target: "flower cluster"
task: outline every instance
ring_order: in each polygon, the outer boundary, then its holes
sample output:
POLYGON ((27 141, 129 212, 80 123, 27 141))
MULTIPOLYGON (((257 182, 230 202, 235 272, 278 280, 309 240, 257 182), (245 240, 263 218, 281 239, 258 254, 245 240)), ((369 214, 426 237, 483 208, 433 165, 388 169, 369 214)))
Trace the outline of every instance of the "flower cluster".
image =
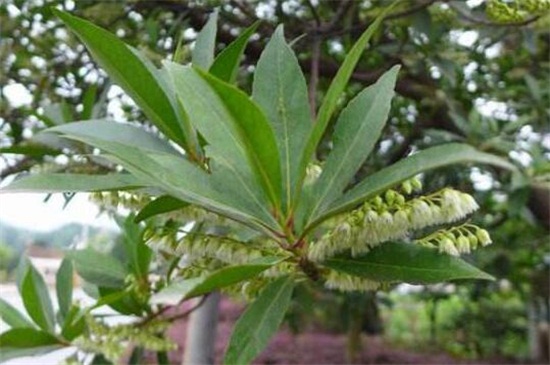
POLYGON ((153 320, 141 326, 134 323, 110 326, 90 315, 86 315, 86 322, 88 333, 76 339, 73 343, 82 350, 87 352, 100 353, 113 363, 118 363, 125 352, 126 344, 130 342, 135 345, 151 351, 168 351, 177 349, 177 344, 167 338, 164 334, 170 324, 165 321, 153 320))
POLYGON ((133 211, 139 211, 153 199, 146 195, 120 191, 103 191, 101 192, 95 192, 90 195, 90 200, 106 211, 115 212, 119 208, 124 208, 133 211))
MULTIPOLYGON (((313 261, 321 261, 342 251, 351 250, 352 257, 364 253, 383 242, 406 237, 410 231, 424 228, 430 226, 454 222, 462 219, 479 208, 472 196, 450 188, 446 188, 432 194, 418 197, 407 200, 404 195, 393 189, 388 190, 381 196, 377 196, 367 202, 362 206, 339 219, 335 227, 322 236, 320 240, 311 245, 308 252, 308 258, 313 261)), ((412 182, 402 183, 402 190, 407 193, 411 193, 414 187, 412 182)))
POLYGON ((264 256, 263 252, 257 249, 249 247, 242 242, 223 237, 213 236, 199 236, 188 235, 178 241, 175 250, 176 255, 185 255, 191 261, 197 258, 208 257, 216 259, 226 263, 237 264, 243 264, 253 260, 258 259, 264 256))
POLYGON ((188 233, 178 238, 178 231, 161 229, 152 229, 147 231, 145 236, 146 244, 151 248, 157 251, 161 251, 178 256, 184 256, 189 261, 193 261, 200 258, 212 258, 226 263, 235 264, 242 264, 266 256, 280 252, 280 248, 275 243, 264 239, 260 248, 252 242, 243 242, 224 236, 224 237, 212 235, 193 233, 188 233))
POLYGON ((335 289, 348 292, 351 291, 363 291, 376 290, 380 288, 381 284, 377 282, 371 280, 349 275, 344 273, 339 272, 335 270, 329 270, 326 275, 326 279, 324 284, 327 288, 331 289, 335 289))
POLYGON ((480 246, 484 247, 492 243, 489 233, 486 230, 471 224, 465 224, 463 225, 444 230, 437 231, 421 239, 414 241, 418 244, 430 247, 437 247, 439 252, 448 254, 454 256, 458 256, 461 254, 468 254, 480 246))

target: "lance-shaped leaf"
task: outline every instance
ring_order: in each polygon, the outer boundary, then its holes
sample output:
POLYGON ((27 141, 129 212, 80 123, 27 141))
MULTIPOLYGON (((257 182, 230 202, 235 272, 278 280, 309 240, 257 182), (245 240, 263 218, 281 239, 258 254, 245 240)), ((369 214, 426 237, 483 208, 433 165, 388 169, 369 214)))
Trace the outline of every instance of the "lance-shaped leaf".
POLYGON ((167 66, 173 77, 177 91, 184 107, 189 115, 193 115, 193 123, 209 144, 208 148, 211 152, 211 157, 235 172, 236 177, 240 179, 244 189, 248 190, 261 201, 269 200, 276 207, 280 207, 281 174, 279 160, 279 155, 273 131, 261 109, 243 92, 231 85, 223 82, 208 74, 197 69, 168 63, 167 66), (257 189, 258 184, 263 188, 263 192, 257 189))
POLYGON ((153 251, 145 244, 143 236, 143 231, 140 225, 135 222, 134 214, 130 214, 129 216, 123 219, 122 217, 116 217, 117 223, 121 229, 122 233, 122 240, 126 258, 128 259, 127 266, 129 270, 134 273, 136 278, 145 280, 149 272, 149 266, 153 251))
POLYGON ((61 330, 61 336, 65 339, 71 341, 82 334, 86 328, 86 323, 84 317, 81 315, 82 311, 78 305, 71 305, 64 318, 63 324, 61 330))
POLYGON ((337 122, 333 136, 334 147, 327 159, 320 177, 315 183, 313 194, 313 204, 308 213, 314 216, 321 212, 333 201, 340 196, 344 189, 370 154, 381 134, 389 113, 399 66, 395 66, 387 72, 373 85, 365 89, 354 98, 342 112, 337 122))
POLYGON ((94 58, 113 80, 125 90, 143 110, 150 120, 165 134, 171 139, 185 148, 188 148, 188 138, 185 134, 184 122, 179 119, 176 107, 167 94, 162 81, 151 65, 144 63, 143 58, 137 56, 138 52, 107 31, 87 21, 53 8, 52 10, 84 43, 94 58))
POLYGON ((258 27, 260 21, 257 21, 249 27, 234 41, 221 51, 210 68, 209 72, 213 75, 224 81, 231 83, 234 83, 237 75, 241 59, 249 39, 258 27))
POLYGON ((298 183, 302 156, 304 152, 304 144, 310 133, 312 126, 306 82, 298 61, 294 53, 284 38, 283 27, 279 25, 260 57, 254 75, 252 98, 261 106, 273 127, 281 160, 282 174, 283 206, 284 210, 290 210, 293 206, 300 187, 298 183))
POLYGON ((250 196, 237 181, 230 179, 227 174, 223 176, 214 173, 208 174, 182 157, 164 153, 157 153, 126 144, 114 142, 108 138, 104 139, 103 134, 99 130, 95 137, 84 136, 70 137, 75 138, 101 149, 110 154, 105 156, 114 162, 120 164, 132 174, 137 180, 150 187, 156 187, 176 198, 194 204, 236 220, 255 228, 268 226, 272 229, 277 229, 276 222, 266 209, 250 196), (228 186, 240 185, 240 192, 235 194, 236 189, 227 190, 228 186))
POLYGON ((41 192, 48 193, 71 192, 87 192, 117 190, 125 190, 143 187, 144 183, 140 182, 132 175, 123 173, 102 175, 71 174, 55 173, 44 173, 42 174, 32 175, 20 178, 0 190, 0 192, 10 193, 21 192, 41 192))
POLYGON ((95 285, 104 287, 119 288, 124 286, 124 281, 128 273, 120 261, 109 255, 90 249, 67 251, 66 258, 73 260, 76 271, 83 279, 95 285))
POLYGON ((192 64, 206 70, 212 65, 214 58, 215 44, 216 40, 217 26, 218 12, 214 11, 210 16, 208 21, 198 34, 195 43, 192 53, 192 64))
POLYGON ((29 265, 23 278, 21 284, 21 295, 24 306, 28 314, 39 327, 48 332, 53 332, 55 327, 55 318, 52 303, 44 279, 36 269, 31 265, 29 265))
POLYGON ((0 361, 3 362, 13 358, 29 356, 34 356, 56 350, 64 346, 56 337, 46 332, 32 328, 15 328, 0 334, 0 361))
POLYGON ((72 302, 73 290, 73 275, 74 271, 72 262, 68 259, 64 258, 56 274, 56 293, 59 307, 59 311, 61 318, 65 319, 70 307, 72 302))
POLYGON ((315 151, 336 108, 338 101, 347 85, 353 71, 369 41, 378 29, 386 14, 398 3, 397 1, 383 10, 357 41, 347 55, 327 91, 318 112, 317 119, 305 147, 304 153, 301 164, 301 175, 300 182, 304 178, 307 165, 315 151))
POLYGON ((515 171, 516 169, 510 162, 498 156, 481 152, 466 144, 453 143, 429 148, 414 154, 365 178, 362 182, 357 185, 331 204, 326 211, 311 218, 313 223, 309 224, 307 230, 311 229, 321 222, 329 217, 353 208, 368 199, 422 172, 451 164, 471 162, 494 165, 508 170, 515 171))
POLYGON ((413 284, 429 284, 452 280, 467 279, 476 279, 493 280, 494 278, 457 257, 438 253, 436 249, 424 247, 411 243, 384 243, 362 256, 354 258, 334 258, 322 263, 327 267, 347 274, 381 282, 403 282, 413 284))
POLYGON ((0 298, 0 319, 5 323, 12 328, 16 328, 27 327, 33 328, 35 327, 26 317, 10 304, 4 300, 5 299, 0 298))
POLYGON ((267 286, 260 294, 258 298, 251 304, 237 322, 231 336, 229 344, 224 357, 223 364, 248 364, 262 351, 267 344, 269 340, 276 332, 282 321, 290 303, 294 285, 292 277, 281 277, 267 286))
POLYGON ((142 149, 151 151, 168 153, 180 155, 167 141, 163 140, 151 133, 146 131, 142 128, 126 123, 120 123, 110 120, 100 120, 91 120, 71 123, 51 128, 45 131, 49 133, 59 133, 72 138, 86 143, 86 137, 97 138, 98 136, 107 141, 111 141, 129 145, 138 146, 142 149))
POLYGON ((205 276, 178 281, 171 284, 156 294, 151 299, 152 303, 158 303, 174 305, 185 299, 206 294, 255 277, 260 273, 268 269, 282 260, 280 257, 266 257, 244 265, 230 266, 219 269, 205 276))
POLYGON ((164 195, 157 198, 146 205, 139 211, 135 218, 135 222, 138 223, 142 221, 157 215, 181 209, 189 205, 190 204, 186 202, 168 195, 164 195))

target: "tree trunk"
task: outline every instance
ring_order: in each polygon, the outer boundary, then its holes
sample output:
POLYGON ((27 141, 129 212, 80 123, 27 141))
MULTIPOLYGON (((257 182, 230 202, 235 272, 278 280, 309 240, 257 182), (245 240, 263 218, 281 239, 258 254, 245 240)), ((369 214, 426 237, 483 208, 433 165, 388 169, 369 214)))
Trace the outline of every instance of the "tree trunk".
POLYGON ((201 306, 191 313, 188 324, 182 365, 209 365, 214 364, 215 356, 215 345, 216 331, 218 319, 218 307, 220 299, 220 292, 212 292, 207 297, 201 306))
POLYGON ((528 309, 527 307, 528 315, 528 340, 530 352, 530 360, 535 361, 539 359, 540 350, 539 345, 537 329, 538 321, 537 314, 536 305, 533 299, 531 298, 528 303, 528 309))

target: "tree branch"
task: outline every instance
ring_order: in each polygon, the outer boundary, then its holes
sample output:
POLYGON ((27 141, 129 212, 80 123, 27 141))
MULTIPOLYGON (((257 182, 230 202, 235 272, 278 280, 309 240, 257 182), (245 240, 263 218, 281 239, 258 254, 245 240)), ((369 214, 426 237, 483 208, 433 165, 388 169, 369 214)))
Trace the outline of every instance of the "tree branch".
POLYGON ((314 35, 312 46, 311 60, 310 65, 309 91, 309 101, 312 119, 315 120, 316 118, 316 101, 317 87, 319 75, 320 48, 321 44, 321 40, 319 35, 314 35))
POLYGON ((19 173, 27 170, 31 167, 35 165, 34 159, 29 157, 26 157, 22 159, 13 164, 8 166, 1 171, 0 172, 0 181, 13 174, 19 173))
POLYGON ((384 21, 389 20, 395 19, 411 15, 412 14, 420 11, 428 7, 436 2, 438 0, 430 0, 423 2, 419 2, 419 3, 404 10, 400 12, 397 12, 392 14, 388 14, 384 19, 384 21))

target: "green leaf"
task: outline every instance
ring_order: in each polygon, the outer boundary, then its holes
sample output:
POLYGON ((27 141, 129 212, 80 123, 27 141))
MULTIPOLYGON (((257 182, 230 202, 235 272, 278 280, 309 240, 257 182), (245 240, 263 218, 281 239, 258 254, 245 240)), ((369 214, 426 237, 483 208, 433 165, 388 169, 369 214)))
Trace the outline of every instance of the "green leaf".
MULTIPOLYGON (((155 186, 178 199, 200 206, 255 228, 268 227, 275 230, 276 224, 270 214, 247 195, 242 195, 243 191, 242 186, 230 179, 218 169, 214 169, 210 175, 182 158, 164 154, 145 153, 141 150, 120 145, 112 146, 102 145, 103 149, 113 148, 118 157, 114 161, 121 164, 131 173, 151 186, 155 186)), ((96 145, 101 145, 97 140, 96 145)))
POLYGON ((125 257, 129 260, 128 265, 130 270, 139 278, 146 280, 149 272, 149 266, 152 255, 152 251, 145 243, 143 239, 143 232, 139 224, 135 223, 134 215, 130 214, 127 218, 123 220, 117 217, 117 222, 122 231, 123 241, 123 245, 125 253, 125 257))
POLYGON ((309 106, 307 86, 297 58, 284 38, 283 27, 279 25, 260 57, 254 75, 252 98, 258 103, 266 114, 274 130, 278 149, 280 153, 280 164, 282 168, 283 209, 288 210, 292 209, 296 196, 299 192, 300 186, 297 182, 300 175, 300 169, 303 164, 304 142, 308 137, 312 128, 312 123, 309 106))
POLYGON ((85 280, 95 285, 114 288, 119 288, 124 286, 124 282, 127 272, 121 262, 114 258, 114 257, 88 248, 88 249, 68 251, 66 257, 74 261, 76 272, 85 280))
POLYGON ((314 204, 308 213, 313 216, 323 212, 330 203, 340 196, 355 174, 370 154, 381 134, 389 113, 399 66, 395 66, 387 72, 374 84, 365 89, 354 98, 342 112, 337 122, 333 136, 334 147, 324 164, 323 171, 314 186, 313 195, 314 204))
POLYGON ((57 173, 41 173, 41 174, 26 176, 16 180, 9 185, 1 189, 0 192, 12 193, 25 192, 43 192, 47 193, 70 192, 85 192, 115 190, 125 190, 132 189, 144 186, 144 183, 139 182, 131 175, 122 173, 102 175, 73 174, 57 173))
POLYGON ((146 205, 139 211, 135 218, 135 222, 138 223, 154 216, 165 213, 181 209, 189 205, 190 204, 181 200, 168 195, 164 195, 157 198, 146 205))
POLYGON ((282 260, 280 257, 266 257, 245 265, 231 266, 225 267, 215 271, 205 276, 182 280, 171 284, 154 295, 151 299, 151 303, 157 303, 177 305, 181 300, 206 294, 211 292, 255 277, 260 273, 268 269, 282 260))
POLYGON ((184 158, 173 154, 161 153, 156 153, 149 149, 143 150, 129 141, 117 142, 111 136, 107 136, 101 128, 97 128, 93 137, 91 132, 78 135, 76 131, 67 137, 74 138, 98 148, 111 155, 104 156, 123 166, 139 181, 148 186, 155 187, 174 197, 203 207, 256 228, 265 226, 276 227, 276 223, 267 210, 256 202, 251 200, 249 195, 242 195, 243 190, 241 185, 228 179, 227 175, 220 175, 216 173, 208 174, 184 158), (232 186, 239 185, 235 188, 228 189, 228 185, 232 186))
POLYGON ((139 57, 137 51, 120 40, 114 35, 103 29, 89 22, 56 9, 52 8, 53 12, 81 39, 95 59, 114 81, 126 91, 143 110, 149 119, 167 136, 185 148, 188 146, 185 128, 179 118, 175 107, 163 86, 163 82, 154 68, 144 62, 143 58, 139 57))
POLYGON ((179 155, 179 153, 166 141, 159 138, 153 134, 144 130, 144 129, 130 124, 120 123, 110 120, 104 120, 98 119, 71 123, 51 128, 45 131, 48 133, 58 133, 70 138, 81 141, 86 143, 87 138, 99 138, 128 145, 138 146, 142 149, 157 152, 169 153, 179 155))
POLYGON ((309 224, 307 229, 310 230, 318 224, 329 217, 353 208, 368 199, 396 185, 405 180, 425 171, 452 164, 461 163, 478 163, 489 164, 513 171, 517 170, 511 163, 504 159, 494 155, 481 152, 466 144, 452 143, 426 149, 410 156, 369 176, 330 205, 327 210, 320 215, 313 216, 313 223, 309 224))
POLYGON ((212 158, 234 172, 234 178, 241 182, 243 190, 248 192, 259 205, 265 209, 264 196, 254 182, 258 182, 275 207, 279 208, 281 183, 281 174, 277 147, 273 131, 261 109, 242 91, 231 85, 223 82, 208 74, 197 69, 173 64, 167 64, 176 86, 177 92, 188 114, 194 116, 192 122, 208 142, 212 158), (186 95, 194 95, 185 99, 186 95))
POLYGON ((71 341, 82 334, 86 327, 86 323, 84 317, 81 315, 82 311, 78 306, 74 305, 68 309, 61 330, 61 334, 64 339, 71 341))
POLYGON ((209 72, 213 75, 224 81, 231 83, 234 83, 237 75, 241 59, 249 39, 254 33, 260 23, 261 22, 257 21, 249 27, 234 41, 221 51, 210 68, 209 72))
POLYGON ((0 153, 5 154, 20 154, 35 158, 40 157, 47 155, 60 155, 61 151, 43 145, 30 142, 31 143, 24 143, 12 146, 0 148, 0 153))
POLYGON ((59 308, 59 312, 62 318, 65 318, 68 312, 72 302, 73 288, 73 264, 69 259, 65 258, 62 262, 60 266, 56 275, 56 291, 59 308))
POLYGON ((209 19, 197 36, 192 54, 192 64, 206 70, 209 69, 213 62, 214 58, 217 28, 218 13, 216 9, 210 16, 209 19))
POLYGON ((15 308, 6 301, 0 297, 0 319, 12 328, 31 328, 35 327, 26 317, 15 308))
POLYGON ((94 85, 89 86, 84 93, 82 102, 83 106, 83 109, 80 115, 80 120, 87 120, 93 118, 93 111, 95 104, 97 93, 98 88, 97 84, 92 84, 94 85))
POLYGON ((21 295, 24 306, 28 314, 39 327, 48 332, 53 332, 55 328, 55 318, 52 304, 45 281, 38 271, 31 265, 29 265, 21 283, 21 295))
POLYGON ((127 290, 120 290, 104 287, 98 288, 101 297, 94 307, 96 308, 105 305, 107 305, 119 313, 126 315, 131 315, 142 316, 144 312, 144 305, 145 303, 132 292, 129 293, 127 290))
POLYGON ((267 344, 269 340, 276 332, 282 321, 289 306, 294 286, 293 278, 289 277, 282 277, 271 283, 262 291, 256 301, 251 304, 237 322, 231 336, 229 344, 224 357, 223 364, 248 364, 262 351, 267 344))
POLYGON ((399 1, 395 1, 394 3, 383 10, 360 37, 346 56, 343 63, 330 85, 319 109, 316 122, 306 144, 302 161, 300 182, 304 178, 307 165, 325 131, 344 89, 346 88, 353 71, 369 41, 378 29, 383 19, 388 13, 399 1))
POLYGON ((465 279, 473 279, 494 280, 494 278, 457 257, 438 253, 436 249, 424 247, 411 243, 384 243, 362 256, 354 258, 336 258, 328 260, 322 264, 335 270, 351 275, 382 282, 403 282, 413 284, 428 284, 452 280, 465 279))
POLYGON ((111 154, 106 157, 124 166, 140 183, 148 186, 157 187, 176 198, 195 204, 225 215, 249 225, 261 222, 260 226, 268 226, 276 230, 276 223, 264 204, 260 204, 259 199, 264 195, 256 196, 247 188, 243 189, 243 185, 247 186, 254 182, 249 173, 248 179, 240 180, 229 179, 227 174, 214 168, 210 175, 196 166, 174 151, 169 145, 140 129, 126 125, 119 124, 113 128, 113 123, 103 123, 99 120, 85 124, 85 128, 74 128, 56 127, 55 131, 61 133, 68 132, 64 137, 78 140, 91 145, 111 154))
POLYGON ((34 356, 56 350, 63 346, 57 338, 46 332, 31 328, 16 328, 6 331, 0 335, 0 362, 3 362, 13 358, 29 356, 34 356))

